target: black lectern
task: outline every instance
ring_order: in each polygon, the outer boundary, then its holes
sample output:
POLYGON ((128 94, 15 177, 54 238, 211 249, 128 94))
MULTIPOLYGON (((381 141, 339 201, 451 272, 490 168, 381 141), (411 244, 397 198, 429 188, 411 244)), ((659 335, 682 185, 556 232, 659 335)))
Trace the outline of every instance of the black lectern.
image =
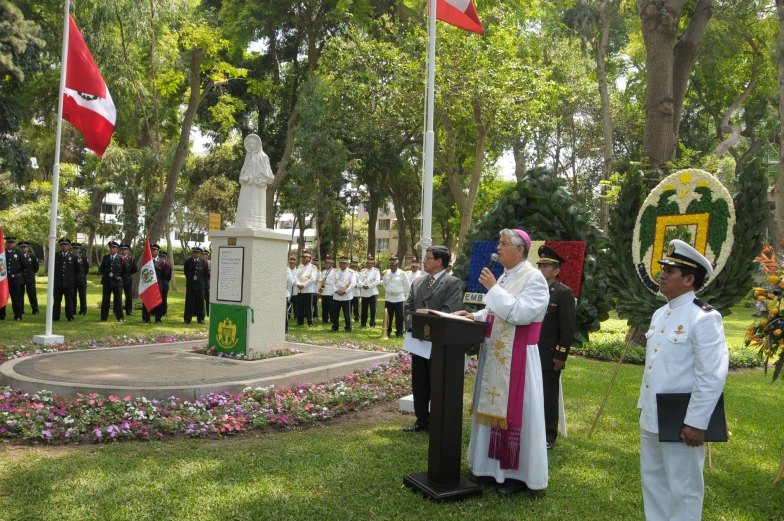
POLYGON ((453 501, 481 495, 481 489, 474 483, 460 477, 461 462, 463 393, 464 385, 464 358, 467 348, 472 344, 484 342, 487 323, 443 317, 423 312, 414 312, 412 316, 412 336, 417 339, 430 341, 432 345, 431 362, 432 367, 431 396, 429 431, 428 471, 406 475, 403 483, 414 491, 421 492, 427 497, 435 501, 453 501))

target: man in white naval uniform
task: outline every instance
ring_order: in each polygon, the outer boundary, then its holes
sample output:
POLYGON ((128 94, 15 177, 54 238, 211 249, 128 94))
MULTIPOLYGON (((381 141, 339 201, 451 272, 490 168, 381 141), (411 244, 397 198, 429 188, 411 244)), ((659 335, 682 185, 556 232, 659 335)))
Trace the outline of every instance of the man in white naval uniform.
POLYGON ((320 279, 320 287, 324 289, 319 291, 322 305, 322 310, 321 319, 324 324, 331 322, 331 312, 332 296, 334 292, 334 288, 330 282, 330 276, 334 269, 334 260, 327 254, 325 261, 325 269, 321 272, 320 279))
POLYGON ((406 274, 410 284, 413 284, 414 280, 424 274, 420 268, 418 257, 415 254, 411 262, 410 270, 406 274))
POLYGON ((373 328, 376 324, 377 298, 379 293, 378 286, 382 283, 380 271, 375 266, 375 261, 372 254, 369 252, 366 260, 366 267, 359 278, 362 282, 360 288, 362 300, 361 321, 361 327, 366 327, 368 316, 368 309, 370 312, 370 327, 373 328))
POLYGON ((359 322, 360 302, 360 285, 361 281, 358 260, 352 258, 350 262, 350 270, 353 274, 353 285, 351 293, 352 297, 350 309, 353 315, 353 322, 359 322))
POLYGON ((393 256, 390 259, 390 269, 384 273, 382 284, 385 289, 385 308, 388 313, 388 321, 387 334, 391 336, 393 317, 395 320, 395 335, 399 338, 403 336, 404 312, 404 303, 407 298, 410 291, 410 284, 407 277, 402 271, 398 269, 398 259, 393 256))
POLYGON ((296 259, 294 256, 290 256, 288 266, 286 270, 286 310, 285 333, 288 333, 290 311, 289 311, 296 289, 297 280, 296 271, 296 259))
POLYGON ((484 299, 485 309, 473 314, 460 310, 456 314, 479 321, 492 322, 488 339, 481 348, 474 395, 471 434, 468 455, 469 466, 482 485, 493 486, 500 495, 509 496, 530 490, 544 490, 548 483, 548 468, 542 375, 537 343, 542 322, 546 314, 549 298, 548 284, 541 272, 527 261, 530 239, 525 231, 505 229, 500 232, 497 261, 505 267, 504 273, 497 282, 490 269, 484 268, 478 280, 488 291, 484 299))
POLYGON ((334 291, 332 297, 332 309, 331 311, 332 331, 339 331, 339 315, 342 309, 345 322, 345 331, 350 332, 352 329, 351 314, 351 303, 353 296, 353 289, 355 285, 355 272, 347 268, 348 264, 348 259, 345 255, 340 257, 339 262, 339 270, 333 270, 330 274, 330 280, 326 283, 331 284, 334 291))
POLYGON ((296 316, 298 325, 304 325, 306 316, 307 318, 308 327, 313 327, 313 306, 312 302, 313 294, 317 291, 318 279, 318 270, 311 264, 312 254, 305 250, 302 254, 302 260, 303 264, 297 269, 297 278, 298 282, 296 286, 299 294, 297 300, 297 311, 296 316))
POLYGON ((704 434, 724 386, 728 370, 729 357, 721 316, 713 307, 695 297, 695 293, 713 273, 713 268, 706 258, 684 241, 672 240, 667 255, 658 263, 662 265, 660 291, 670 302, 654 313, 647 335, 646 365, 637 406, 640 411, 641 443, 641 475, 645 512, 647 521, 697 521, 701 519, 704 494, 704 434), (661 393, 679 393, 692 392, 681 433, 683 443, 659 442, 658 417, 656 394, 661 393))

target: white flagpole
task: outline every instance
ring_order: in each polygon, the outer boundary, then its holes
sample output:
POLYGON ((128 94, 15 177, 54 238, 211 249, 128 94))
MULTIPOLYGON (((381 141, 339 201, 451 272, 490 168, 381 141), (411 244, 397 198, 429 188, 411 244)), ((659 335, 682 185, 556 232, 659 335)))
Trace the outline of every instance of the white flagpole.
POLYGON ((433 181, 434 137, 433 125, 434 115, 434 96, 436 41, 436 17, 437 0, 430 0, 428 40, 428 62, 427 85, 425 145, 424 156, 423 191, 422 217, 421 260, 425 259, 427 246, 432 243, 432 215, 433 181))
POLYGON ((60 335, 53 335, 52 330, 54 299, 54 280, 55 258, 56 252, 55 247, 57 228, 57 215, 59 191, 60 154, 61 142, 62 120, 64 93, 66 79, 69 33, 69 20, 70 0, 65 0, 63 32, 63 44, 62 49, 59 94, 57 120, 55 150, 52 184, 52 194, 49 239, 48 276, 47 293, 46 326, 46 335, 36 335, 33 339, 34 343, 45 344, 62 343, 65 338, 60 335))

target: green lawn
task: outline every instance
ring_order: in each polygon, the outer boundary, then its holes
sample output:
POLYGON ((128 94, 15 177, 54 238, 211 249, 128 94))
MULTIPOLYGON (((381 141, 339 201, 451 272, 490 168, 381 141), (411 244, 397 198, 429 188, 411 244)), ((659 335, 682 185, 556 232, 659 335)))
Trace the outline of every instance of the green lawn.
MULTIPOLYGON (((5 442, 0 447, 0 520, 264 520, 443 519, 512 520, 520 519, 643 520, 639 475, 637 412, 635 408, 642 367, 624 365, 597 432, 589 440, 586 435, 615 365, 574 358, 564 376, 569 436, 560 439, 550 458, 550 486, 543 496, 501 499, 488 489, 482 498, 455 504, 432 505, 401 486, 404 474, 426 469, 427 437, 400 432, 413 419, 394 413, 394 402, 302 431, 265 431, 225 440, 182 440, 148 443, 134 442, 72 447, 27 447, 5 442)), ((714 469, 706 469, 705 520, 771 520, 784 518, 784 489, 769 487, 784 451, 781 433, 781 385, 772 386, 760 370, 732 372, 727 383, 727 416, 733 436, 729 444, 713 444, 714 469)), ((467 382, 466 404, 470 398, 473 378, 467 382)), ((462 437, 467 447, 469 431, 466 423, 462 437)), ((471 475, 464 463, 463 476, 471 475)))
MULTIPOLYGON (((163 324, 142 324, 141 310, 134 310, 134 315, 126 318, 125 322, 117 323, 111 310, 108 322, 100 322, 100 303, 102 295, 102 288, 99 275, 89 275, 87 292, 88 308, 86 316, 76 316, 74 322, 68 322, 65 317, 64 302, 61 314, 61 320, 53 323, 53 333, 63 335, 67 341, 94 339, 103 339, 109 336, 139 335, 187 334, 207 330, 208 325, 198 325, 195 319, 190 325, 183 324, 183 318, 185 291, 185 278, 181 272, 175 272, 178 291, 170 291, 168 297, 168 316, 163 318, 163 324)), ((47 300, 46 285, 37 285, 38 300, 41 315, 33 316, 25 295, 25 314, 22 321, 16 323, 10 310, 10 301, 8 311, 10 315, 4 322, 0 322, 0 346, 27 344, 31 342, 34 335, 45 333, 45 307, 47 300)))

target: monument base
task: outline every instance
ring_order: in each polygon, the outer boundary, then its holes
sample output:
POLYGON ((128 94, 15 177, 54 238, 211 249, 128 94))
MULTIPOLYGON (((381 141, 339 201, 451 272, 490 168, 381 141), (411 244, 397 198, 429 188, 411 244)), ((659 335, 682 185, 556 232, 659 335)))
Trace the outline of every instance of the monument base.
POLYGON ((64 336, 60 335, 34 335, 32 340, 34 344, 45 345, 60 344, 64 343, 64 336))
POLYGON ((462 478, 456 483, 448 485, 444 485, 436 483, 427 477, 427 472, 410 474, 405 476, 403 482, 408 487, 414 492, 420 492, 427 498, 437 502, 457 501, 480 496, 482 495, 482 490, 477 484, 462 478))

